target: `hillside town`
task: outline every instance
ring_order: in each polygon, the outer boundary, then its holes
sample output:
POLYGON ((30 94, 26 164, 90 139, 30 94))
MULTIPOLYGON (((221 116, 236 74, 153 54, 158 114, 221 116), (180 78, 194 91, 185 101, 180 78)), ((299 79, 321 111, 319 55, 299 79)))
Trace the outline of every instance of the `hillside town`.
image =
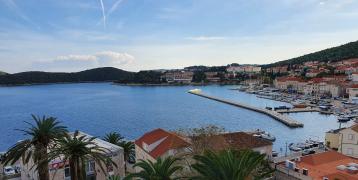
MULTIPOLYGON (((85 164, 86 178, 103 180, 113 177, 126 177, 130 179, 137 179, 144 170, 137 162, 146 162, 159 163, 164 159, 175 157, 180 158, 176 164, 182 168, 176 172, 171 177, 181 177, 187 174, 195 174, 192 169, 198 161, 193 157, 207 150, 218 152, 233 150, 237 151, 248 150, 262 155, 268 164, 268 168, 272 170, 267 179, 292 180, 301 179, 305 180, 314 179, 332 180, 339 179, 358 179, 358 146, 357 142, 358 134, 358 99, 358 58, 334 62, 327 62, 309 61, 302 64, 288 65, 269 67, 254 65, 246 65, 232 64, 227 66, 217 67, 193 66, 178 70, 160 70, 161 80, 169 84, 193 85, 198 83, 211 84, 219 84, 226 82, 238 85, 231 90, 254 94, 258 97, 291 103, 293 107, 266 107, 263 113, 276 115, 280 119, 286 117, 278 114, 293 112, 316 112, 336 115, 338 122, 345 123, 349 121, 353 122, 351 126, 341 127, 327 131, 325 135, 325 140, 321 141, 309 139, 304 142, 287 144, 288 151, 283 154, 272 149, 275 137, 266 132, 258 131, 244 131, 230 132, 211 127, 206 127, 194 133, 169 130, 159 128, 149 131, 132 141, 125 142, 132 144, 130 149, 119 142, 113 142, 105 138, 97 138, 83 132, 68 133, 70 137, 81 136, 85 139, 90 139, 96 147, 104 149, 105 156, 109 157, 114 164, 106 164, 105 169, 101 167, 103 162, 98 161, 95 156, 85 164)), ((37 160, 30 156, 26 161, 20 156, 14 161, 8 161, 9 152, 3 152, 3 163, 0 167, 2 176, 8 179, 41 180, 36 169, 31 167, 36 166, 37 160)), ((49 178, 54 179, 71 179, 70 159, 66 159, 64 155, 60 155, 48 162, 49 178)), ((49 153, 55 150, 49 149, 49 153)))

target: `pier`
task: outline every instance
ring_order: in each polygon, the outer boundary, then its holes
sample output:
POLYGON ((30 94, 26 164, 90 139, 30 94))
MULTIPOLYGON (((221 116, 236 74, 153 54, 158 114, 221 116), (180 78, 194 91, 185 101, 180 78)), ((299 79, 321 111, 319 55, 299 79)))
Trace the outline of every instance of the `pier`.
POLYGON ((292 128, 303 127, 303 124, 286 116, 274 111, 265 109, 259 108, 244 104, 227 100, 211 96, 203 94, 199 91, 193 90, 189 91, 188 92, 188 93, 202 97, 216 101, 231 105, 238 107, 247 109, 264 114, 269 116, 279 121, 287 126, 292 128))

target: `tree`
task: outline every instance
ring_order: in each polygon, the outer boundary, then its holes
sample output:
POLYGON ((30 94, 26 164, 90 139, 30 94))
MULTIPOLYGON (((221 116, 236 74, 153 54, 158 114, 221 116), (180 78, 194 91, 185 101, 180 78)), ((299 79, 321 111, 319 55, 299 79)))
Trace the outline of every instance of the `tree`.
POLYGON ((201 83, 199 82, 204 82, 206 80, 206 76, 204 72, 202 71, 197 71, 195 72, 194 72, 192 81, 194 82, 201 83))
POLYGON ((7 152, 2 159, 2 163, 7 164, 13 164, 21 158, 24 164, 28 163, 30 159, 33 159, 34 163, 36 166, 40 180, 49 180, 49 174, 48 163, 51 159, 48 155, 47 150, 57 138, 63 137, 67 132, 66 126, 61 126, 59 120, 58 122, 56 118, 43 116, 42 118, 32 115, 32 117, 35 122, 35 125, 25 121, 30 127, 21 131, 30 138, 20 141, 10 148, 7 152))
POLYGON ((266 168, 268 167, 265 160, 265 155, 249 150, 240 151, 228 150, 224 150, 219 152, 206 151, 201 155, 195 155, 194 158, 196 161, 196 163, 192 165, 193 169, 199 174, 191 178, 193 179, 200 180, 242 180, 250 178, 251 179, 261 179, 268 176, 272 173, 271 169, 266 168))
POLYGON ((85 135, 80 135, 79 131, 75 131, 73 135, 68 135, 68 134, 57 141, 57 144, 50 153, 51 157, 55 158, 56 157, 61 157, 64 161, 68 160, 70 167, 71 180, 82 180, 86 179, 85 174, 85 167, 86 163, 91 160, 96 162, 96 165, 99 165, 102 171, 106 172, 103 164, 107 165, 111 165, 118 166, 105 154, 110 153, 110 150, 99 146, 94 142, 95 137, 88 137, 85 135))
POLYGON ((210 145, 211 137, 222 133, 225 132, 225 128, 219 127, 215 125, 208 125, 201 127, 197 128, 183 129, 178 129, 177 133, 182 135, 191 139, 191 146, 192 154, 202 154, 205 150, 209 150, 211 149, 210 145))
POLYGON ((145 161, 141 160, 134 165, 134 167, 139 167, 143 170, 137 173, 133 173, 129 175, 125 178, 127 180, 135 178, 137 178, 145 180, 169 180, 180 179, 178 178, 173 177, 175 173, 182 169, 182 167, 174 164, 181 159, 177 158, 176 158, 169 156, 163 160, 162 158, 158 158, 155 163, 149 160, 145 161))
MULTIPOLYGON (((111 132, 107 134, 106 134, 104 138, 104 140, 108 142, 119 146, 123 148, 124 154, 124 159, 126 163, 131 159, 134 159, 135 155, 135 147, 133 142, 129 141, 125 141, 123 140, 124 138, 119 133, 115 132, 111 132)), ((127 166, 125 163, 125 171, 127 170, 127 166)))
POLYGON ((125 162, 129 162, 129 160, 133 160, 135 156, 135 146, 133 142, 129 141, 123 141, 118 145, 121 146, 123 148, 124 152, 124 158, 125 162))
POLYGON ((120 133, 115 132, 111 132, 107 134, 106 134, 104 138, 102 139, 110 143, 117 145, 119 145, 124 138, 124 137, 119 134, 120 133))

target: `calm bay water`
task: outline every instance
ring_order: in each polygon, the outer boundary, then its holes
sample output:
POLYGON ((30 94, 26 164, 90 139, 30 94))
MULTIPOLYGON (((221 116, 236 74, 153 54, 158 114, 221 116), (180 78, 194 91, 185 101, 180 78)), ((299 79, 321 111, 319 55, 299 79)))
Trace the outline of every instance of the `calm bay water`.
POLYGON ((318 113, 296 113, 288 115, 293 118, 304 123, 304 128, 292 129, 267 116, 258 113, 195 96, 187 93, 189 89, 200 88, 205 93, 260 107, 284 105, 290 104, 264 99, 259 99, 255 95, 229 90, 233 86, 217 86, 193 87, 189 86, 163 87, 122 86, 105 83, 95 83, 85 84, 65 84, 11 87, 0 87, 0 151, 5 150, 17 141, 24 138, 23 133, 13 130, 27 127, 23 121, 32 122, 30 114, 55 116, 73 131, 77 129, 96 136, 102 136, 109 131, 117 131, 129 139, 136 139, 144 133, 158 127, 173 130, 180 128, 188 128, 211 124, 222 126, 230 131, 262 129, 268 131, 277 138, 273 148, 277 150, 284 147, 286 142, 297 142, 312 138, 323 140, 325 131, 339 127, 335 116, 328 115, 322 115, 318 113))

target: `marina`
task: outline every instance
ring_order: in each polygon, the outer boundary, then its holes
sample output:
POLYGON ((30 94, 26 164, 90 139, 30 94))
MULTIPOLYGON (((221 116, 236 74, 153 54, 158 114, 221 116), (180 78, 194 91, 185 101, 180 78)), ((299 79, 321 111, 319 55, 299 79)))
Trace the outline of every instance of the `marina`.
POLYGON ((187 92, 189 93, 206 98, 220 102, 235 106, 242 108, 248 109, 253 111, 261 113, 269 116, 279 121, 287 126, 292 128, 303 127, 303 124, 286 116, 274 111, 265 109, 262 109, 248 105, 240 103, 227 100, 211 96, 206 95, 197 90, 191 90, 187 92))
MULTIPOLYGON (((0 126, 0 130, 3 134, 3 138, 0 138, 0 148, 3 152, 16 141, 25 137, 20 133, 13 133, 15 129, 22 129, 26 127, 22 122, 31 120, 30 114, 41 115, 49 115, 57 117, 60 121, 75 129, 80 129, 98 137, 112 130, 117 130, 130 139, 134 139, 147 131, 158 127, 172 130, 197 127, 210 124, 216 125, 224 128, 228 131, 251 131, 257 129, 267 132, 276 138, 274 142, 273 149, 281 154, 285 152, 285 144, 302 142, 310 138, 324 140, 324 133, 329 130, 339 128, 336 115, 325 114, 314 112, 283 113, 288 117, 305 125, 300 128, 291 128, 267 115, 250 110, 212 101, 186 93, 190 90, 199 86, 169 86, 164 87, 126 86, 113 85, 109 83, 82 83, 80 84, 62 84, 12 87, 0 87, 0 97, 3 103, 0 104, 0 120, 7 126, 0 126)), ((222 86, 212 85, 210 86, 200 86, 205 94, 224 99, 229 99, 235 102, 241 102, 250 106, 262 109, 266 107, 293 106, 287 103, 273 100, 259 98, 254 94, 238 91, 228 90, 238 86, 222 86)), ((342 127, 350 126, 352 120, 346 123, 342 123, 342 127)))

